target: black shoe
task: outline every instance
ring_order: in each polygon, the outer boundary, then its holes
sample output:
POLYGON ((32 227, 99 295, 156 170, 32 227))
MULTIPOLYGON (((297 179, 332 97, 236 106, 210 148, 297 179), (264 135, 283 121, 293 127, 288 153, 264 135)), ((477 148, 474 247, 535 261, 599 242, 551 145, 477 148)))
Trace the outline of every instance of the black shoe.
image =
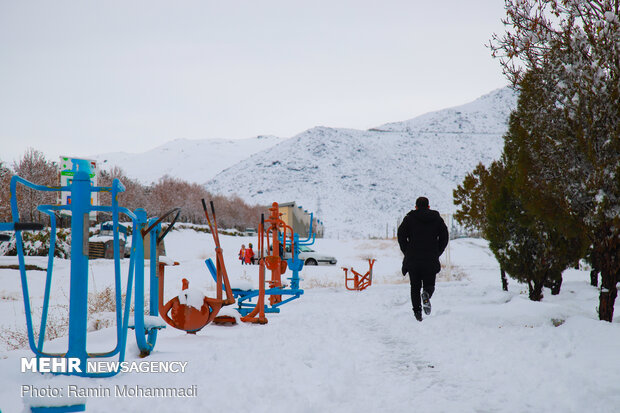
POLYGON ((425 291, 423 291, 421 295, 422 301, 422 306, 426 315, 430 315, 431 313, 431 306, 429 294, 425 291))
POLYGON ((414 315, 417 320, 421 322, 423 320, 422 316, 422 312, 421 309, 420 309, 415 310, 414 308, 414 315))

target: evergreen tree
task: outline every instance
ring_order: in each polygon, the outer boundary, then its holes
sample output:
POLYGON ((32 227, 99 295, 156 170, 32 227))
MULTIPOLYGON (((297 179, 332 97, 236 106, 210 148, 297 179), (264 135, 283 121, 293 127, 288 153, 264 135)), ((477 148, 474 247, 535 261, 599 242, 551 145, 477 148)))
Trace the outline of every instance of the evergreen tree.
POLYGON ((542 297, 542 289, 547 275, 546 270, 539 256, 540 248, 537 229, 531 217, 525 212, 522 204, 514 191, 514 187, 503 164, 494 171, 503 176, 499 190, 494 193, 494 197, 488 206, 487 215, 488 223, 487 234, 490 248, 495 255, 502 268, 506 270, 511 277, 521 282, 527 283, 529 287, 529 298, 534 301, 540 301, 542 297))
POLYGON ((519 165, 512 162, 511 157, 516 154, 510 152, 511 147, 508 143, 511 134, 507 134, 502 162, 497 164, 493 171, 500 184, 493 192, 487 208, 487 217, 488 223, 486 234, 490 246, 502 268, 506 270, 511 277, 521 282, 527 283, 529 288, 529 298, 537 302, 543 298, 542 290, 545 285, 550 287, 553 295, 559 293, 562 280, 562 272, 580 255, 581 239, 568 237, 543 217, 536 215, 527 209, 527 189, 519 185, 519 177, 515 170, 519 165))
POLYGON ((483 233, 486 229, 487 225, 486 212, 486 205, 488 201, 489 194, 487 189, 488 185, 489 173, 483 164, 479 163, 474 170, 466 175, 463 181, 453 192, 454 204, 459 207, 454 215, 454 219, 467 229, 479 231, 483 233))
POLYGON ((554 295, 559 293, 562 280, 561 276, 563 271, 572 263, 580 251, 579 239, 568 238, 542 218, 536 216, 528 211, 521 196, 522 190, 518 188, 515 175, 511 174, 505 169, 499 173, 505 174, 498 192, 488 207, 487 216, 489 225, 487 231, 487 235, 491 249, 500 263, 501 267, 505 269, 511 277, 521 282, 527 283, 529 288, 529 296, 531 300, 538 301, 543 298, 542 290, 545 285, 550 286, 554 295))
MULTIPOLYGON (((584 254, 585 239, 584 226, 579 218, 567 212, 564 194, 555 187, 550 185, 545 166, 536 160, 541 156, 539 142, 553 136, 563 136, 567 133, 565 125, 556 121, 558 117, 553 115, 556 108, 551 101, 545 99, 546 94, 538 87, 541 77, 539 73, 531 72, 524 77, 517 108, 511 117, 509 132, 505 137, 504 154, 507 164, 511 166, 515 189, 525 210, 532 218, 537 230, 542 232, 546 238, 540 240, 539 248, 545 250, 548 272, 545 284, 551 288, 554 294, 559 293, 562 271, 577 262, 584 254)), ((554 150, 553 154, 562 153, 554 150)))
MULTIPOLYGON (((505 142, 501 160, 492 164, 488 172, 480 164, 454 192, 455 203, 461 207, 455 216, 464 224, 481 228, 502 269, 507 271, 511 277, 528 284, 532 301, 542 299, 542 289, 544 285, 551 287, 553 295, 559 293, 562 280, 561 275, 564 269, 577 260, 583 252, 582 231, 578 221, 557 207, 556 193, 549 188, 541 169, 533 160, 537 155, 536 137, 562 132, 554 129, 553 117, 545 117, 553 108, 545 108, 535 82, 523 82, 524 87, 519 98, 517 109, 511 114, 508 133, 503 137, 505 142)), ((525 79, 537 79, 533 75, 525 79)))
MULTIPOLYGON (((488 240, 489 226, 487 216, 487 207, 490 203, 500 184, 501 178, 499 169, 501 164, 494 162, 490 168, 493 173, 489 172, 483 164, 479 163, 473 171, 465 176, 463 183, 457 186, 453 193, 454 203, 458 208, 454 216, 455 220, 469 230, 473 230, 481 232, 484 238, 488 240)), ((502 266, 500 261, 500 274, 503 290, 508 292, 508 282, 505 270, 502 266)))
POLYGON ((587 253, 585 259, 591 266, 590 271, 590 285, 598 288, 598 282, 599 272, 600 272, 598 263, 596 261, 596 257, 593 248, 589 248, 587 253))
POLYGON ((506 74, 518 86, 524 85, 527 72, 538 74, 542 101, 539 109, 551 110, 552 115, 526 126, 527 133, 535 139, 536 154, 531 160, 547 182, 548 191, 557 202, 555 208, 563 211, 563 215, 579 219, 592 249, 591 253, 601 272, 601 287, 599 299, 599 319, 611 321, 620 277, 620 143, 620 0, 594 0, 590 1, 558 0, 506 0, 507 17, 505 21, 508 31, 502 36, 495 36, 492 45, 494 55, 500 57, 506 74))

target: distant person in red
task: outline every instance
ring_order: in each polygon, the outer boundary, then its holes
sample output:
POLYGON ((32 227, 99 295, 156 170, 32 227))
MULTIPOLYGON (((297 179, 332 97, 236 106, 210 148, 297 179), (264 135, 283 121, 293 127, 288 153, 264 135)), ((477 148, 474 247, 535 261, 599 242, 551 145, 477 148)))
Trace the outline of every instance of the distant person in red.
POLYGON ((250 264, 254 264, 254 252, 252 248, 252 243, 250 243, 248 247, 248 248, 245 249, 245 264, 249 265, 250 264))
POLYGON ((410 211, 404 219, 398 229, 398 240, 400 248, 404 255, 402 270, 403 276, 409 273, 411 289, 411 298, 414 315, 418 321, 422 321, 422 308, 428 316, 431 312, 431 306, 430 299, 434 292, 436 275, 440 270, 439 258, 448 244, 449 234, 445 223, 438 212, 429 208, 429 200, 425 197, 419 197, 416 201, 415 210, 410 211), (419 294, 422 288, 422 295, 419 294))
POLYGON ((245 253, 246 249, 244 244, 242 244, 240 251, 238 256, 240 260, 242 265, 245 263, 245 253))

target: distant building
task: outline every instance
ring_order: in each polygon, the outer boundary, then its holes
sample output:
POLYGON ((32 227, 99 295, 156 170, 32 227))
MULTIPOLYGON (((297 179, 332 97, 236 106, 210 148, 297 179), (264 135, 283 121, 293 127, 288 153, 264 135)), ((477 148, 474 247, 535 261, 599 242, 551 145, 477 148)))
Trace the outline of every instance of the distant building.
MULTIPOLYGON (((302 208, 301 206, 297 206, 295 202, 288 202, 279 204, 280 213, 282 213, 281 219, 294 230, 293 231, 303 238, 308 237, 310 225, 310 213, 302 208)), ((324 233, 324 227, 322 222, 315 215, 313 218, 313 222, 312 226, 317 238, 322 238, 324 233)))

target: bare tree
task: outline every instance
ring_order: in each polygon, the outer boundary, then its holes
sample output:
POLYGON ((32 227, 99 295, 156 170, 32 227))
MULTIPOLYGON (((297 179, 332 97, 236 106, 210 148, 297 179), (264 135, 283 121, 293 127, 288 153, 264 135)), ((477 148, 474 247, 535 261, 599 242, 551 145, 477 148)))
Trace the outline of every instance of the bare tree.
POLYGON ((4 163, 0 160, 0 222, 10 222, 12 219, 10 204, 10 180, 13 174, 10 168, 6 167, 4 163))
MULTIPOLYGON (((114 179, 118 179, 126 190, 118 195, 118 200, 120 205, 127 208, 132 211, 138 208, 143 208, 147 209, 149 193, 149 188, 143 185, 136 180, 127 177, 122 169, 118 167, 114 167, 108 171, 99 171, 98 186, 111 187, 114 179)), ((102 192, 100 195, 100 205, 111 205, 111 194, 108 192, 102 192)), ((125 216, 121 216, 121 220, 125 221, 129 219, 125 216)), ((109 217, 102 215, 101 220, 107 220, 109 217)))
MULTIPOLYGON (((265 207, 247 204, 237 196, 230 197, 221 195, 214 196, 207 191, 204 186, 167 175, 160 178, 157 183, 150 186, 145 186, 126 176, 121 168, 115 167, 108 171, 101 171, 99 177, 99 186, 111 186, 113 179, 119 179, 126 188, 125 192, 119 195, 119 201, 121 205, 130 209, 142 208, 146 209, 149 216, 160 216, 172 209, 178 207, 182 209, 178 221, 202 224, 206 222, 201 200, 214 201, 217 214, 218 223, 221 228, 235 228, 256 227, 260 219, 260 214, 266 211, 265 207)), ((103 205, 110 205, 110 193, 101 193, 100 198, 103 205)))
MULTIPOLYGON (((58 171, 57 164, 46 159, 43 153, 32 148, 28 148, 20 161, 14 163, 13 167, 15 174, 35 184, 47 186, 58 186, 58 171)), ((38 205, 45 204, 55 204, 57 200, 57 192, 44 192, 18 186, 17 196, 20 215, 20 219, 32 222, 49 223, 47 216, 43 214, 36 209, 38 205)))

